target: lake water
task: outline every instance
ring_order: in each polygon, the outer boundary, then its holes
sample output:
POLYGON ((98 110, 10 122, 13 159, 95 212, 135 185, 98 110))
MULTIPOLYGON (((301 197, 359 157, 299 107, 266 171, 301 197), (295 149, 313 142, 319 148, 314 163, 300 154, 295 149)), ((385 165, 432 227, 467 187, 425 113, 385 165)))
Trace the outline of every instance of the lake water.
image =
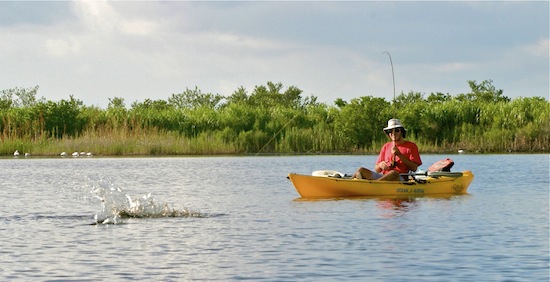
POLYGON ((549 281, 549 209, 550 155, 423 155, 424 171, 433 162, 450 156, 456 163, 452 171, 472 170, 476 176, 466 195, 443 197, 423 197, 407 200, 364 198, 311 200, 301 199, 286 176, 290 172, 310 174, 313 170, 332 169, 351 174, 358 166, 373 166, 376 156, 272 156, 238 157, 92 158, 0 158, 1 197, 0 232, 0 275, 2 281, 77 281, 120 280, 182 281, 192 280, 342 281, 549 281))

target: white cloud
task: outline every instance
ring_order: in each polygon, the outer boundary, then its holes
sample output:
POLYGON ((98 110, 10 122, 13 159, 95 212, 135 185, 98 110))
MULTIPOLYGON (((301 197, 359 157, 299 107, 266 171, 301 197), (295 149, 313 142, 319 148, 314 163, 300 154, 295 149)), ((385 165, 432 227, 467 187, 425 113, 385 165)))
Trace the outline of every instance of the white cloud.
POLYGON ((534 44, 526 46, 525 49, 529 53, 533 55, 533 56, 540 57, 548 59, 549 57, 549 49, 550 41, 547 37, 546 39, 541 39, 539 40, 534 44))
POLYGON ((81 49, 81 45, 80 42, 73 38, 74 39, 66 39, 68 40, 60 39, 46 39, 45 46, 49 54, 55 57, 62 57, 70 55, 75 55, 79 53, 81 49))
POLYGON ((453 63, 438 64, 434 64, 432 68, 434 72, 448 73, 461 72, 471 70, 475 68, 476 64, 472 63, 462 62, 451 62, 453 63))
POLYGON ((114 31, 119 20, 119 15, 115 12, 110 4, 105 0, 100 0, 96 1, 78 1, 74 2, 74 8, 75 12, 79 18, 85 25, 88 28, 97 32, 108 33, 114 31))
POLYGON ((128 20, 121 23, 121 28, 122 32, 123 32, 130 35, 139 35, 143 36, 151 34, 155 32, 158 26, 159 25, 155 23, 150 21, 142 20, 128 20))
POLYGON ((119 33, 131 35, 141 35, 143 36, 153 34, 160 25, 156 22, 145 19, 134 19, 126 17, 113 7, 110 1, 102 0, 100 1, 79 1, 75 2, 74 7, 75 12, 79 18, 87 28, 95 32, 104 34, 119 33))

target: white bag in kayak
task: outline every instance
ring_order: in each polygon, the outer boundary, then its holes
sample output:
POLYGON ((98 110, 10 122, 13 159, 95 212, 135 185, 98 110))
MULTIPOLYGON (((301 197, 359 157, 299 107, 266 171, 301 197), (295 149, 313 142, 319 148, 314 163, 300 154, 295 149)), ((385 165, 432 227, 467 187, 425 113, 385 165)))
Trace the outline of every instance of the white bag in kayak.
POLYGON ((346 175, 337 171, 331 170, 318 170, 313 172, 312 171, 312 176, 329 177, 333 177, 342 178, 346 175))

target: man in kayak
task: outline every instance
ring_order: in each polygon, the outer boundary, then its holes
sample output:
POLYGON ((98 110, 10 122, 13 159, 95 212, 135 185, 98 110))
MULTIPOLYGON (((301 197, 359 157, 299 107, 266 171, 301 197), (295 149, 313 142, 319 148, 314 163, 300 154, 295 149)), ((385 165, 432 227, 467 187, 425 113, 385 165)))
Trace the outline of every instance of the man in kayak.
POLYGON ((374 172, 361 166, 352 177, 359 179, 384 180, 391 180, 396 181, 403 180, 400 175, 408 173, 410 171, 416 171, 418 167, 422 164, 417 145, 415 143, 405 140, 406 134, 406 130, 399 119, 390 119, 386 128, 383 129, 391 140, 383 146, 377 159, 374 172))

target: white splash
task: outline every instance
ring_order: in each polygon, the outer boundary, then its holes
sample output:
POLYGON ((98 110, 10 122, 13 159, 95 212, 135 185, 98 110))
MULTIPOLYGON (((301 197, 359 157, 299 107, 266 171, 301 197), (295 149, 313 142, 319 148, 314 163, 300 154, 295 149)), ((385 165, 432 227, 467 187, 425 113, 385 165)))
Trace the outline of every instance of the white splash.
POLYGON ((98 199, 101 204, 101 209, 94 217, 95 224, 116 224, 123 223, 123 219, 128 218, 151 218, 174 217, 205 217, 201 213, 184 208, 179 210, 170 207, 169 203, 163 202, 157 203, 150 193, 139 197, 133 198, 125 193, 121 188, 114 185, 112 181, 104 180, 92 182, 91 192, 94 198, 98 199))

